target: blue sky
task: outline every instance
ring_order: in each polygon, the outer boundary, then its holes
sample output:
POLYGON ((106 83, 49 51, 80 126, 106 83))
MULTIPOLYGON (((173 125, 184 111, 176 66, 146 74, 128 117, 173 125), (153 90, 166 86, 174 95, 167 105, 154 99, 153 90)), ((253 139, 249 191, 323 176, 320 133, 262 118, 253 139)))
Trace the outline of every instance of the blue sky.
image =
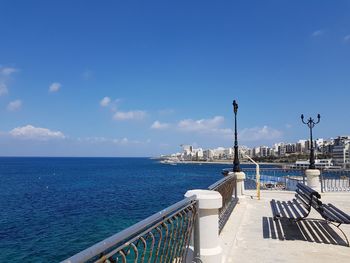
POLYGON ((250 146, 267 145, 281 141, 290 142, 307 137, 308 131, 299 119, 302 112, 307 117, 322 114, 321 122, 315 129, 315 137, 327 138, 350 133, 349 111, 350 85, 350 1, 344 1, 147 1, 31 1, 1 0, 0 5, 1 14, 0 37, 0 156, 149 156, 178 151, 180 144, 192 144, 204 147, 231 146, 233 125, 232 100, 236 99, 239 104, 239 143, 250 146))

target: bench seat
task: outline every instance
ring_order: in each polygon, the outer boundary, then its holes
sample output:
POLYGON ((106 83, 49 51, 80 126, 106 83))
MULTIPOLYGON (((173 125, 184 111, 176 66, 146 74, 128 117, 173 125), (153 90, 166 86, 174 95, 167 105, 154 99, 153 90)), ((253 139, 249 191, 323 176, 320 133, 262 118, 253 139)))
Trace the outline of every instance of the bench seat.
POLYGON ((295 197, 292 201, 277 201, 272 199, 270 203, 273 213, 273 217, 276 221, 278 218, 287 218, 295 220, 300 220, 308 216, 310 212, 312 205, 318 206, 320 197, 319 193, 311 188, 299 183, 298 182, 295 197))
POLYGON ((332 204, 325 204, 320 201, 321 197, 319 193, 311 188, 298 182, 295 197, 292 201, 277 201, 273 199, 270 202, 274 219, 276 220, 279 218, 288 218, 296 221, 301 220, 309 215, 311 208, 313 208, 326 220, 330 222, 337 223, 339 227, 342 224, 350 224, 350 216, 332 204))
POLYGON ((274 210, 273 214, 275 219, 283 217, 285 218, 285 217, 296 220, 300 220, 308 215, 308 213, 307 209, 305 209, 304 205, 296 199, 295 198, 291 201, 277 201, 273 199, 271 200, 271 204, 272 210, 274 210))

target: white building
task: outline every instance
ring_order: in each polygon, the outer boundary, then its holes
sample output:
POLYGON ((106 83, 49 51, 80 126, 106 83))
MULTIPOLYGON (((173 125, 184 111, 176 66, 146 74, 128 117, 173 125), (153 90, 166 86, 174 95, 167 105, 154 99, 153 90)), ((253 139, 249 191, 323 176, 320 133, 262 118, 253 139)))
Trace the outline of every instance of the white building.
MULTIPOLYGON (((332 159, 316 159, 315 162, 315 167, 321 169, 327 168, 331 168, 333 166, 332 159)), ((293 167, 296 168, 300 168, 298 169, 304 168, 308 168, 310 163, 309 160, 297 160, 294 165, 293 167)))
POLYGON ((334 140, 334 144, 332 150, 332 156, 334 164, 337 165, 343 166, 345 168, 350 167, 350 137, 348 136, 340 136, 334 140))
POLYGON ((213 151, 210 149, 206 149, 208 150, 204 150, 203 153, 203 158, 207 160, 212 160, 214 155, 213 156, 213 151))

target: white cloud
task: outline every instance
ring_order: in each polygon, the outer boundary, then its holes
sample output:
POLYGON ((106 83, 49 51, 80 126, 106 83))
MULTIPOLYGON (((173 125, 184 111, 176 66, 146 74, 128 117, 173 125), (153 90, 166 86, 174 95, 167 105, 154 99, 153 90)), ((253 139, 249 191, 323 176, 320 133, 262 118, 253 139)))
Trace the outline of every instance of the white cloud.
POLYGON ((170 125, 167 123, 162 123, 158 121, 155 121, 151 126, 152 129, 165 129, 169 128, 170 125))
POLYGON ((0 65, 0 96, 4 95, 8 93, 8 81, 10 80, 10 76, 14 73, 18 71, 18 69, 10 67, 1 67, 0 65))
POLYGON ((145 141, 133 140, 131 140, 125 137, 120 139, 119 138, 115 138, 97 137, 86 137, 80 138, 81 137, 77 138, 77 141, 82 142, 94 144, 109 144, 126 145, 145 144, 150 143, 150 140, 149 139, 145 141))
POLYGON ((125 137, 121 139, 114 139, 111 141, 115 144, 120 145, 143 145, 147 144, 151 142, 150 139, 145 140, 147 141, 131 140, 125 137))
POLYGON ((177 123, 177 129, 182 132, 188 132, 195 133, 204 134, 221 138, 227 139, 231 139, 233 135, 233 133, 232 129, 222 127, 224 122, 224 117, 220 116, 215 116, 215 117, 207 119, 201 119, 197 120, 189 119, 182 120, 177 123))
POLYGON ((146 112, 144 111, 139 110, 135 110, 133 111, 126 111, 128 112, 119 111, 115 112, 114 116, 113 114, 113 119, 116 120, 122 121, 127 120, 141 120, 145 118, 146 116, 146 112))
POLYGON ((18 69, 10 67, 0 67, 0 75, 7 76, 8 76, 18 71, 18 69))
POLYGON ((88 137, 82 138, 80 137, 76 139, 80 142, 98 143, 108 142, 110 140, 104 137, 88 137))
POLYGON ((215 116, 214 118, 208 119, 192 120, 194 119, 185 119, 178 122, 178 129, 182 131, 199 132, 206 132, 216 130, 222 125, 224 121, 224 117, 220 116, 215 116))
MULTIPOLYGON (((124 145, 130 143, 129 139, 125 137, 121 139, 113 139, 113 143, 117 144, 121 144, 124 145)), ((136 142, 135 140, 134 142, 136 142)))
POLYGON ((8 93, 8 89, 6 84, 5 82, 0 80, 0 96, 4 95, 8 93))
POLYGON ((59 91, 62 86, 60 83, 56 82, 52 83, 49 87, 49 92, 55 92, 59 91))
POLYGON ((350 35, 346 35, 344 38, 344 40, 345 42, 349 42, 350 40, 350 35))
POLYGON ((82 78, 85 80, 88 80, 92 78, 93 76, 93 71, 89 70, 85 70, 82 74, 82 78))
POLYGON ((270 140, 275 140, 281 138, 282 134, 282 132, 278 130, 272 128, 265 125, 265 126, 262 127, 246 128, 242 130, 238 133, 239 139, 239 140, 244 141, 251 141, 270 140))
POLYGON ((13 137, 23 139, 40 140, 44 141, 52 139, 63 139, 66 137, 65 136, 62 132, 58 131, 53 131, 47 128, 35 127, 31 125, 25 125, 27 126, 19 127, 15 128, 8 133, 13 137))
POLYGON ((100 102, 100 104, 102 107, 106 107, 110 105, 111 101, 110 97, 106 97, 108 96, 104 97, 100 102))
POLYGON ((313 37, 317 37, 322 36, 325 32, 322 30, 317 30, 313 32, 311 36, 313 37))
POLYGON ((10 111, 16 111, 20 110, 22 105, 22 101, 20 100, 13 100, 15 101, 11 101, 7 106, 7 110, 10 111))

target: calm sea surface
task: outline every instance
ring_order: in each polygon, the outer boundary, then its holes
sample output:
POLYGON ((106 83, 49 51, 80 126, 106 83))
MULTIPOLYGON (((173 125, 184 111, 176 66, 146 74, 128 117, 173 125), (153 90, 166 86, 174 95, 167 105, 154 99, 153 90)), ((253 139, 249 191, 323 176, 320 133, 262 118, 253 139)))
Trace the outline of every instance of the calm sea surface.
POLYGON ((222 178, 220 171, 228 165, 206 164, 180 164, 176 166, 161 164, 156 160, 144 158, 0 158, 0 262, 58 262, 123 229, 182 199, 184 194, 188 189, 205 188, 216 181, 222 178))

